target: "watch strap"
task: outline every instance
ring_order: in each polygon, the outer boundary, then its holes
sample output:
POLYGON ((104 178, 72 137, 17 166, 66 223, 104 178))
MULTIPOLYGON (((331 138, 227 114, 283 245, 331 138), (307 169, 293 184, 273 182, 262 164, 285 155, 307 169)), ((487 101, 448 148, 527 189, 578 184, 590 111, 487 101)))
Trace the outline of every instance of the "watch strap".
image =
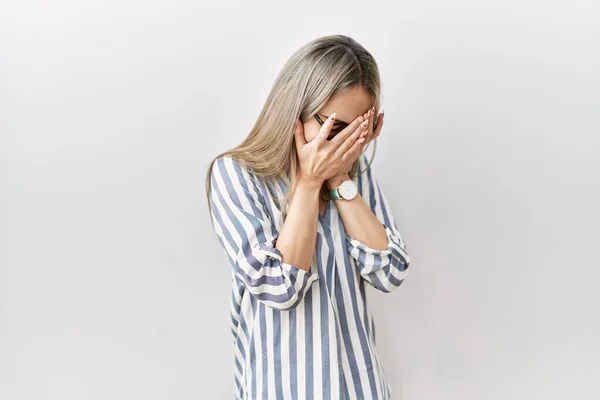
POLYGON ((339 194, 338 188, 333 188, 335 189, 330 189, 329 192, 330 196, 333 200, 337 200, 341 199, 341 196, 339 194))

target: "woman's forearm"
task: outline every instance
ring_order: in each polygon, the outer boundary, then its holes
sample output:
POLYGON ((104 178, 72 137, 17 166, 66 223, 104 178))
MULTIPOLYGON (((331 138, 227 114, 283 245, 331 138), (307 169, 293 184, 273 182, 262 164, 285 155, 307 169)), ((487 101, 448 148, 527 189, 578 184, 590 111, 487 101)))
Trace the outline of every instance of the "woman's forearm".
MULTIPOLYGON (((366 244, 374 249, 381 250, 386 250, 389 244, 385 228, 375 215, 359 193, 352 200, 336 199, 336 207, 344 225, 345 230, 348 235, 366 244)), ((328 188, 332 189, 339 186, 343 181, 351 178, 344 174, 330 178, 327 182, 328 188)))
POLYGON ((319 206, 319 196, 322 183, 303 180, 300 176, 296 180, 295 188, 290 198, 290 202, 286 218, 276 241, 276 248, 283 254, 283 261, 306 271, 310 271, 310 267, 312 263, 316 242, 317 229, 319 206))

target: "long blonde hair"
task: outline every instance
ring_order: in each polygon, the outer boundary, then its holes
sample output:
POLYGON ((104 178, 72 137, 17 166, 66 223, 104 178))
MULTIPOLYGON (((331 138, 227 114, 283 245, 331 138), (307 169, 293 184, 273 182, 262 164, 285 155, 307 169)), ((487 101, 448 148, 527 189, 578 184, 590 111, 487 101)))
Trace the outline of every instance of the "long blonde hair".
MULTIPOLYGON (((214 162, 221 156, 229 156, 238 161, 259 177, 273 181, 285 175, 293 188, 297 172, 299 168, 294 135, 296 118, 306 123, 332 97, 342 93, 360 84, 374 97, 375 115, 379 114, 381 90, 379 71, 375 60, 369 52, 352 38, 344 35, 328 35, 313 40, 304 45, 295 52, 285 64, 275 82, 253 128, 241 144, 216 156, 209 164, 206 180, 206 191, 209 210, 212 214, 210 205, 211 175, 214 162)), ((285 219, 291 189, 282 203, 282 218, 285 219)), ((359 164, 358 159, 351 167, 349 174, 351 178, 356 177, 359 164)), ((367 168, 372 164, 372 157, 367 168)))

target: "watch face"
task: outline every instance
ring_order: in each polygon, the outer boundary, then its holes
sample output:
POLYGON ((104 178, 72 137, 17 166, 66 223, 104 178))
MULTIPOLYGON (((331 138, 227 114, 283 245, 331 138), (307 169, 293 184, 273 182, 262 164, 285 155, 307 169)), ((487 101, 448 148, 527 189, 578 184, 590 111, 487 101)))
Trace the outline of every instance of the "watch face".
POLYGON ((347 180, 342 182, 338 189, 340 194, 343 199, 349 200, 353 199, 357 194, 357 187, 353 180, 347 180))

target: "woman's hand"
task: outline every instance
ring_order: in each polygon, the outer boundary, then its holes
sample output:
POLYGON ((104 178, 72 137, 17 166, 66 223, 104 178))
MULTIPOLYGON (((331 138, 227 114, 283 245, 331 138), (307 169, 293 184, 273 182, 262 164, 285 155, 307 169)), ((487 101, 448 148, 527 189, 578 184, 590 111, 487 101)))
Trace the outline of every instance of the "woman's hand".
POLYGON ((374 108, 372 108, 362 116, 368 121, 368 128, 367 133, 365 136, 365 141, 361 145, 360 151, 353 157, 349 157, 346 161, 346 163, 339 173, 329 178, 327 182, 330 188, 338 186, 341 181, 349 179, 348 176, 349 171, 353 164, 358 158, 370 141, 379 136, 383 125, 383 119, 384 113, 379 113, 375 129, 373 129, 373 124, 369 122, 372 121, 374 117, 374 108))
MULTIPOLYGON (((378 114, 376 123, 375 124, 376 128, 373 130, 373 124, 369 124, 369 129, 367 134, 366 139, 362 146, 361 153, 371 140, 372 140, 379 136, 383 125, 383 121, 384 113, 382 112, 378 114)), ((371 121, 375 119, 374 113, 375 113, 374 106, 365 114, 365 118, 371 121)))
POLYGON ((343 171, 347 173, 351 167, 358 158, 358 156, 362 153, 369 142, 379 136, 383 122, 383 113, 380 113, 377 118, 376 129, 373 129, 373 125, 374 115, 375 112, 373 107, 366 113, 363 116, 364 119, 368 120, 368 130, 365 136, 365 140, 362 144, 360 152, 353 158, 348 159, 343 171))
POLYGON ((335 114, 334 112, 320 128, 316 137, 308 143, 305 139, 302 121, 296 119, 295 140, 299 165, 299 178, 314 186, 319 187, 328 179, 347 170, 348 160, 356 160, 362 150, 362 146, 369 129, 368 123, 362 115, 358 117, 343 130, 328 141, 328 137, 334 122, 335 114))

